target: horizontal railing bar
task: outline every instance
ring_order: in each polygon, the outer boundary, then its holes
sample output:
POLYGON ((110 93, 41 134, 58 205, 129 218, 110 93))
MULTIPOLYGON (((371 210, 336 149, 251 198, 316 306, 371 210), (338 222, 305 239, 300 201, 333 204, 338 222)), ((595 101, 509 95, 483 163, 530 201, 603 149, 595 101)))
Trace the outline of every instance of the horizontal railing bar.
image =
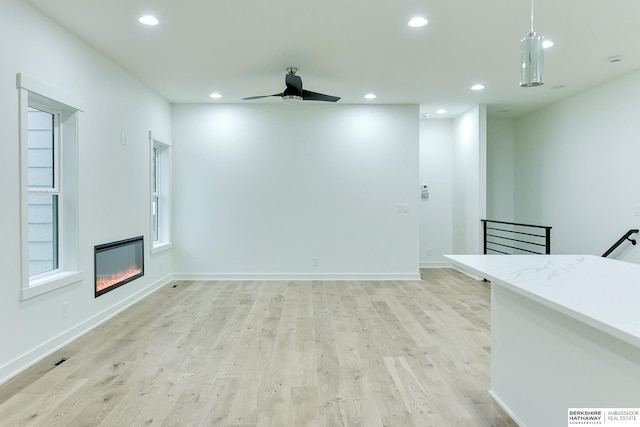
POLYGON ((540 254, 541 253, 529 250, 516 247, 493 242, 488 241, 487 243, 494 244, 500 246, 518 250, 530 253, 536 254, 540 254))
POLYGON ((536 228, 541 228, 549 230, 553 227, 549 226, 544 226, 528 224, 499 221, 483 219, 480 220, 483 222, 497 223, 504 224, 515 225, 520 226, 536 228))
POLYGON ((541 235, 516 231, 502 229, 490 227, 487 227, 487 230, 501 231, 516 234, 520 234, 524 235, 533 236, 537 237, 546 238, 546 235, 541 235))
POLYGON ((527 241, 510 238, 506 237, 489 234, 487 234, 488 237, 492 237, 499 238, 506 240, 518 242, 528 244, 545 247, 547 246, 545 244, 527 241))
POLYGON ((510 255, 509 253, 500 251, 496 249, 490 248, 488 248, 486 249, 494 252, 502 253, 500 254, 510 255))

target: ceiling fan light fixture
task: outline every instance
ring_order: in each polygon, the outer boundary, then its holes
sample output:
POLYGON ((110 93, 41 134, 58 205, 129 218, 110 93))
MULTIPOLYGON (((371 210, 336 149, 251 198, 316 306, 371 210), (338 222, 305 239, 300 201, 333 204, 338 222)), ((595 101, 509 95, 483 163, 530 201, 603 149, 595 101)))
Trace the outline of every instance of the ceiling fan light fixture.
POLYGON ((282 96, 282 100, 284 103, 288 103, 292 104, 296 103, 300 103, 303 101, 303 97, 302 96, 294 95, 284 95, 282 96))

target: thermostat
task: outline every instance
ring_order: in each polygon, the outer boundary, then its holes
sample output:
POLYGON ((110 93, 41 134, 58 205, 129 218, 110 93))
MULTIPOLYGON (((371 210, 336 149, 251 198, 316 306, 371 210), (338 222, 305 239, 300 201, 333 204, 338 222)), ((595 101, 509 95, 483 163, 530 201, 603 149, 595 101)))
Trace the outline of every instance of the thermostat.
POLYGON ((424 185, 421 185, 421 198, 426 200, 427 199, 429 198, 429 192, 428 187, 426 184, 422 184, 424 185))

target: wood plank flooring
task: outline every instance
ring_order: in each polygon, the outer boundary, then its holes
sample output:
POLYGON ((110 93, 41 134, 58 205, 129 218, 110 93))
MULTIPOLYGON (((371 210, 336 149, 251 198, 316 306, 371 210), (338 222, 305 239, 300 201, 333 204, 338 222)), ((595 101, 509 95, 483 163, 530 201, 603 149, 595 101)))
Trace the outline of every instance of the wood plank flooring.
POLYGON ((487 396, 490 385, 490 298, 488 285, 476 282, 451 269, 422 270, 422 280, 409 282, 320 281, 316 282, 173 282, 6 383, 0 386, 0 426, 148 426, 300 427, 509 426, 517 425, 487 396))

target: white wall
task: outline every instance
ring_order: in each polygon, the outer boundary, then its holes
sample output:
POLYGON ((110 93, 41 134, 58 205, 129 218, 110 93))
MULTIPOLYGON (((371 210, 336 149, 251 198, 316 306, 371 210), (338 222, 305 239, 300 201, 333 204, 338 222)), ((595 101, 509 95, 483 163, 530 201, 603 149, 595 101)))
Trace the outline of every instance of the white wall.
POLYGON ((167 279, 171 262, 171 251, 149 257, 149 154, 148 131, 152 130, 171 135, 170 106, 160 97, 146 88, 108 60, 20 0, 3 0, 0 4, 0 39, 2 43, 2 59, 0 63, 0 142, 2 149, 0 160, 0 197, 2 201, 0 228, 0 270, 3 276, 0 292, 0 377, 1 381, 138 298, 145 292, 167 279), (17 73, 22 73, 78 100, 84 112, 80 113, 79 159, 80 267, 85 272, 84 281, 23 301, 19 301, 20 281, 20 234, 18 108, 17 73), (93 245, 140 235, 145 235, 145 276, 94 300, 93 245), (62 302, 69 302, 69 316, 63 320, 62 302), (126 133, 128 147, 120 144, 120 132, 126 133))
MULTIPOLYGON (((640 217, 634 214, 640 207, 640 144, 638 138, 640 134, 640 73, 634 73, 518 119, 516 125, 515 168, 515 213, 518 220, 552 226, 552 253, 584 253, 602 255, 626 230, 640 227, 640 217)), ((613 255, 617 258, 640 263, 640 245, 634 247, 628 243, 613 255)))
POLYGON ((481 219, 486 218, 486 105, 477 105, 453 120, 454 134, 453 167, 453 252, 457 254, 472 254, 481 253, 482 247, 481 219))
POLYGON ((515 121, 511 119, 488 119, 487 124, 487 219, 514 222, 514 155, 515 133, 515 121))
POLYGON ((421 119, 420 124, 420 184, 428 184, 430 193, 429 199, 420 201, 420 267, 438 267, 451 265, 442 255, 452 253, 453 215, 453 175, 452 171, 454 139, 453 130, 453 121, 446 119, 421 119))
POLYGON ((174 135, 174 271, 179 277, 220 278, 417 278, 419 273, 419 183, 418 166, 419 120, 417 106, 373 106, 307 103, 300 105, 174 105, 172 110, 174 135), (397 203, 408 203, 408 213, 397 213, 397 203), (313 266, 313 257, 318 257, 318 266, 313 266))

